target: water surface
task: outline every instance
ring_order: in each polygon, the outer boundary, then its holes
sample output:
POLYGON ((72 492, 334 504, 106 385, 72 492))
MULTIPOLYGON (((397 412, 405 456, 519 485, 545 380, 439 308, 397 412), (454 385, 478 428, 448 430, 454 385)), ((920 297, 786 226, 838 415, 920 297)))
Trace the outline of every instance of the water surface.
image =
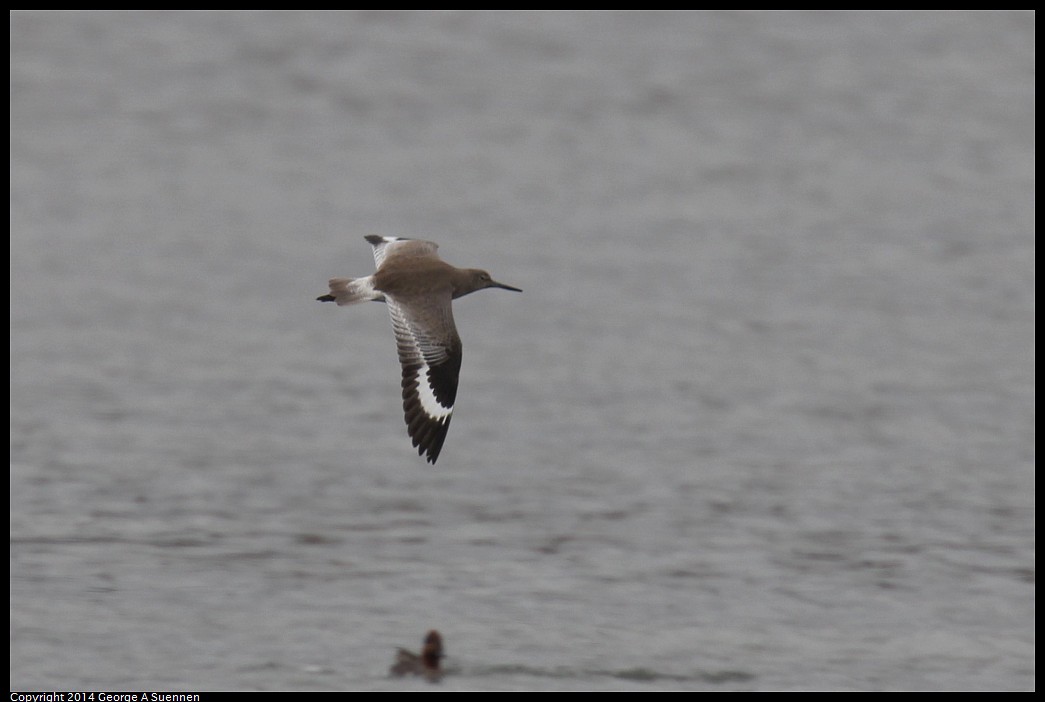
POLYGON ((425 630, 438 627, 448 644, 446 690, 1031 689, 1035 687, 1034 13, 722 13, 16 12, 11 17, 11 689, 427 689, 427 683, 386 678, 395 646, 419 647, 425 630), (329 277, 370 273, 369 233, 434 239, 452 264, 483 267, 526 293, 482 292, 454 303, 466 353, 454 421, 437 467, 416 457, 402 424, 394 340, 380 304, 341 309, 314 302, 329 277))

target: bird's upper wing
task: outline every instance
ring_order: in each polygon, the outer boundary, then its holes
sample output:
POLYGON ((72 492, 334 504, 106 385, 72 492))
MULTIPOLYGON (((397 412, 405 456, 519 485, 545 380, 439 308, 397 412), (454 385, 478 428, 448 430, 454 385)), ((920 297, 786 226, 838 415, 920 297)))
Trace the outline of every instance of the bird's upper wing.
POLYGON ((369 235, 364 238, 374 247, 374 255, 376 267, 380 268, 387 257, 398 256, 435 256, 438 245, 433 242, 395 237, 384 237, 376 235, 369 235))

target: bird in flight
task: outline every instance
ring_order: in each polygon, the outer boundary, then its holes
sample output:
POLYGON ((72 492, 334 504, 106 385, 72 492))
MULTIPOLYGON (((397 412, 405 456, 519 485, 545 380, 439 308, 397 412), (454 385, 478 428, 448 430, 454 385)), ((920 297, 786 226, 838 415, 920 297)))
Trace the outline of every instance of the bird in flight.
POLYGON ((433 465, 437 460, 447 433, 456 397, 462 354, 462 344, 453 319, 452 300, 484 288, 499 288, 520 292, 519 288, 496 282, 485 270, 457 268, 441 260, 436 253, 438 245, 428 241, 371 235, 364 237, 372 246, 377 270, 372 275, 360 278, 334 278, 329 281, 329 293, 319 296, 316 300, 334 302, 341 306, 367 301, 385 302, 389 310, 402 372, 402 394, 405 419, 413 446, 433 465))

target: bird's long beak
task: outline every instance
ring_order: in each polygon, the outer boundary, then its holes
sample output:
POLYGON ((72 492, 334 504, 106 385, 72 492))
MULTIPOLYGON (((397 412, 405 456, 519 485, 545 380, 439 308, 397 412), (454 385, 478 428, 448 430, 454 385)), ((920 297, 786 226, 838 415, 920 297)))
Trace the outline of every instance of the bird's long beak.
POLYGON ((521 292, 523 291, 518 288, 494 281, 490 282, 489 287, 496 287, 512 291, 521 292))

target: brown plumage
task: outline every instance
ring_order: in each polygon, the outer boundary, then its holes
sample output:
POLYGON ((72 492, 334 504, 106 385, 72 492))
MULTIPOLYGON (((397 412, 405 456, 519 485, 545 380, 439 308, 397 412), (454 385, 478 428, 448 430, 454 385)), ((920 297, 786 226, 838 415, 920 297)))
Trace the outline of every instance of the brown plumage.
POLYGON ((444 655, 441 635, 435 630, 430 630, 425 637, 420 654, 416 654, 403 648, 398 648, 396 661, 390 669, 390 675, 396 676, 413 675, 421 675, 431 682, 436 682, 441 679, 443 672, 440 667, 440 662, 444 655))
POLYGON ((438 245, 432 242, 370 235, 364 238, 373 246, 377 269, 373 275, 362 278, 334 278, 329 281, 330 293, 317 297, 321 301, 332 301, 343 307, 365 301, 381 301, 387 304, 393 326, 402 373, 401 387, 405 420, 414 447, 432 463, 436 462, 446 437, 455 401, 462 358, 462 345, 453 318, 451 301, 477 290, 494 287, 522 292, 517 288, 496 282, 484 270, 455 268, 441 260, 436 253, 438 245))

